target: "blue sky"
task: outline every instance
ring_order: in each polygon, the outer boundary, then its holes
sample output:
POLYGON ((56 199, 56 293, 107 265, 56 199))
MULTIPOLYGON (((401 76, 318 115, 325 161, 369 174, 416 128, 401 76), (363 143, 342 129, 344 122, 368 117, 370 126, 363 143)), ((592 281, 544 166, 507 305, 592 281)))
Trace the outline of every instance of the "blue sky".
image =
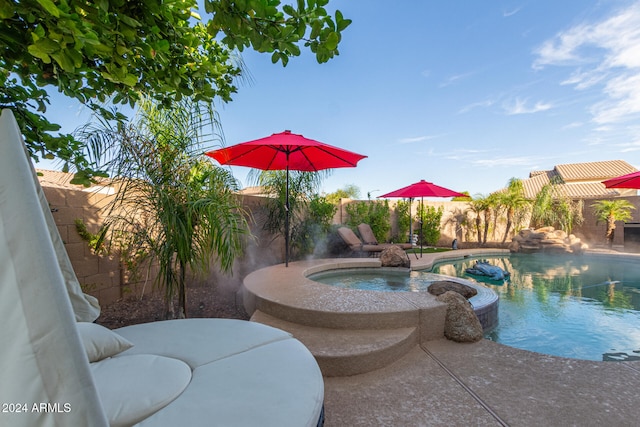
MULTIPOLYGON (((343 34, 339 56, 324 64, 317 64, 311 53, 292 59, 287 67, 272 64, 269 56, 246 51, 242 54, 251 76, 250 82, 242 82, 233 102, 218 106, 227 146, 287 130, 369 156, 353 169, 337 169, 325 180, 322 191, 329 193, 352 183, 360 188, 362 197, 374 197, 424 179, 455 190, 486 194, 504 187, 511 177, 527 178, 532 170, 549 169, 557 164, 622 159, 640 169, 640 1, 617 0, 439 1, 332 0, 330 4, 354 22, 343 34)), ((87 118, 72 107, 56 107, 55 113, 68 131, 87 118)), ((248 168, 233 168, 234 174, 245 186, 248 168)))

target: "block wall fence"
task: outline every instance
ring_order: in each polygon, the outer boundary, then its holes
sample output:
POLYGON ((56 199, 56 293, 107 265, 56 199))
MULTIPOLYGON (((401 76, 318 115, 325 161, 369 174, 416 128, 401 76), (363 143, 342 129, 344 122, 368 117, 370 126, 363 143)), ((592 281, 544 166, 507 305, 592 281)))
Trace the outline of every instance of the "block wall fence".
MULTIPOLYGON (((101 304, 105 305, 122 298, 141 295, 156 291, 154 284, 156 271, 151 268, 149 274, 134 280, 121 263, 117 255, 96 255, 77 232, 75 221, 81 218, 90 233, 97 233, 104 220, 102 210, 114 197, 107 194, 50 186, 43 182, 43 188, 76 274, 85 292, 98 298, 101 304)), ((284 262, 284 239, 280 236, 269 234, 263 231, 260 225, 266 216, 263 198, 255 196, 242 196, 245 209, 251 213, 251 226, 253 237, 247 239, 245 255, 234 263, 232 276, 212 268, 208 277, 203 279, 204 283, 223 283, 232 291, 239 289, 245 275, 258 268, 284 262)), ((477 247, 476 236, 466 202, 452 202, 424 201, 428 205, 445 208, 441 224, 441 237, 437 246, 450 247, 453 239, 457 237, 459 247, 477 247)), ((590 204, 594 201, 586 201, 584 209, 585 223, 574 230, 574 234, 592 247, 604 244, 605 224, 596 222, 590 204)), ((342 200, 334 219, 335 224, 346 223, 345 205, 354 201, 342 200)), ((504 224, 498 223, 498 227, 489 239, 491 245, 499 245, 504 231, 504 224)), ((640 222, 640 196, 625 197, 637 207, 630 222, 640 222)), ((613 245, 624 245, 624 223, 618 223, 613 245)), ((396 224, 393 208, 396 204, 391 200, 392 224, 396 224)), ((412 211, 415 215, 419 202, 413 202, 412 211)), ((511 235, 506 243, 511 241, 511 235)))

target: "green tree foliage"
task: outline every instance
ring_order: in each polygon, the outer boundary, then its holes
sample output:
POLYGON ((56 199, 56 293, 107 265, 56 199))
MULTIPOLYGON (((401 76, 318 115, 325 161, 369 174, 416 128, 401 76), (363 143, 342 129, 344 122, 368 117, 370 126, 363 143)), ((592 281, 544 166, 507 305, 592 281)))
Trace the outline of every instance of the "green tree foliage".
POLYGON ((466 202, 471 200, 472 198, 467 190, 460 193, 465 195, 465 197, 463 197, 457 196, 452 198, 452 201, 461 201, 466 202))
POLYGON ((279 0, 204 0, 204 7, 210 18, 203 22, 196 12, 197 0, 122 1, 50 0, 0 0, 0 108, 12 108, 22 130, 30 153, 34 157, 57 158, 63 161, 66 169, 73 166, 77 171, 74 182, 88 184, 93 176, 105 174, 86 160, 83 143, 70 135, 55 134, 61 128, 45 118, 49 97, 44 88, 49 87, 94 109, 105 119, 122 121, 124 117, 105 108, 106 103, 134 105, 144 97, 152 99, 160 106, 172 106, 184 97, 208 103, 216 99, 228 102, 236 89, 234 81, 242 73, 233 51, 250 47, 259 52, 272 53, 272 61, 286 65, 290 57, 301 55, 301 46, 311 49, 320 64, 337 55, 342 31, 351 23, 337 10, 332 17, 326 10, 327 0, 298 0, 295 6, 281 4, 279 0))
POLYGON ((627 200, 623 199, 615 199, 613 200, 601 200, 594 202, 591 206, 594 210, 597 222, 602 221, 606 222, 607 226, 605 235, 607 244, 610 248, 613 244, 615 228, 616 228, 615 221, 628 221, 632 218, 631 211, 635 209, 635 206, 627 200))
POLYGON ((390 229, 390 210, 388 200, 380 201, 370 201, 361 201, 350 203, 344 207, 348 215, 347 225, 354 229, 361 223, 369 224, 376 238, 380 242, 387 242, 390 229))
POLYGON ((423 243, 434 247, 440 239, 441 231, 441 222, 444 211, 444 207, 435 208, 434 206, 424 205, 420 205, 415 219, 422 224, 422 239, 423 243))
POLYGON ((326 198, 315 194, 311 198, 307 206, 306 215, 304 219, 299 226, 300 230, 296 230, 291 234, 298 237, 292 241, 292 246, 296 247, 296 252, 302 255, 314 253, 323 242, 326 242, 327 236, 331 230, 332 219, 338 207, 326 200, 326 198))
POLYGON ((187 100, 183 100, 173 109, 161 109, 153 102, 143 103, 137 120, 125 125, 96 127, 87 127, 83 133, 88 144, 109 147, 110 156, 100 156, 106 161, 102 166, 118 178, 113 184, 119 188, 106 222, 114 241, 121 241, 123 236, 129 236, 126 249, 128 253, 147 254, 146 258, 159 264, 158 284, 164 288, 167 305, 167 317, 173 317, 173 296, 178 295, 179 316, 187 316, 186 303, 187 272, 205 274, 214 260, 224 272, 230 271, 234 260, 242 251, 243 236, 249 233, 244 212, 234 192, 238 187, 236 181, 226 169, 215 166, 203 156, 204 135, 211 132, 206 129, 212 122, 210 113, 187 100))
POLYGON ((502 241, 504 244, 512 229, 512 227, 516 229, 518 228, 524 219, 528 211, 531 202, 525 197, 524 188, 522 180, 515 178, 511 178, 505 192, 496 193, 497 202, 503 209, 506 215, 506 226, 502 241))
MULTIPOLYGON (((310 246, 305 240, 308 232, 307 216, 309 212, 309 206, 316 196, 322 180, 327 176, 328 171, 314 172, 289 171, 289 191, 288 195, 289 207, 290 257, 294 259, 307 252, 310 246)), ((270 195, 267 204, 267 217, 263 225, 264 229, 274 234, 285 235, 285 229, 287 189, 287 173, 283 170, 262 171, 254 169, 249 174, 250 181, 261 187, 265 194, 270 195)))
POLYGON ((411 202, 401 200, 396 203, 395 210, 397 222, 398 235, 396 241, 401 242, 407 241, 406 240, 409 232, 412 219, 410 214, 411 202))
POLYGON ((583 200, 572 200, 562 193, 559 181, 555 180, 542 187, 532 204, 531 221, 533 228, 539 228, 545 226, 552 226, 570 233, 572 232, 574 226, 584 223, 583 210, 583 200))
POLYGON ((494 220, 497 216, 497 209, 498 203, 496 193, 488 195, 477 194, 470 202, 470 210, 475 213, 475 226, 478 237, 478 241, 480 245, 486 245, 490 228, 495 227, 494 220))
POLYGON ((327 201, 335 205, 339 204, 341 199, 350 199, 354 200, 360 198, 360 189, 356 185, 352 184, 348 184, 342 188, 335 191, 335 192, 327 194, 326 197, 327 201))

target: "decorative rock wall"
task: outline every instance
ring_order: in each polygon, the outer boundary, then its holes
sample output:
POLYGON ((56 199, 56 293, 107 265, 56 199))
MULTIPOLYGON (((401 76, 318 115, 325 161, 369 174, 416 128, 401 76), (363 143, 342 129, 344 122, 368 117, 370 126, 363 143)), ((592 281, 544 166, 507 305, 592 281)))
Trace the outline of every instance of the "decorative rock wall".
POLYGON ((573 234, 567 235, 567 233, 561 230, 557 230, 553 227, 549 226, 534 230, 530 229, 526 229, 522 230, 513 238, 509 248, 511 252, 532 253, 536 252, 559 253, 581 253, 589 247, 573 234))

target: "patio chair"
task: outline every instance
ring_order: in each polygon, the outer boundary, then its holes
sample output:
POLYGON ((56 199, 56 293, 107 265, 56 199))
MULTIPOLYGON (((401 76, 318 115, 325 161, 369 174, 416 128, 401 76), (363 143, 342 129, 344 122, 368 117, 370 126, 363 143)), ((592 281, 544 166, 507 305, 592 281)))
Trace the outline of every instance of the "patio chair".
MULTIPOLYGON (((374 233, 369 224, 361 223, 357 227, 359 233, 362 239, 363 243, 373 245, 379 245, 374 233)), ((405 250, 412 249, 413 245, 410 243, 392 243, 391 245, 398 246, 405 250)))
MULTIPOLYGON (((357 226, 359 232, 362 239, 365 244, 374 245, 381 245, 387 247, 390 245, 397 246, 406 251, 413 248, 413 245, 410 243, 393 243, 389 244, 385 243, 383 244, 379 244, 369 224, 362 223, 357 226)), ((414 253, 414 254, 418 260, 418 255, 414 253)))
POLYGON ((41 426, 149 426, 160 427, 181 425, 198 426, 222 425, 245 426, 316 426, 323 418, 324 384, 318 364, 305 346, 285 331, 254 322, 231 319, 189 319, 162 321, 130 326, 112 331, 92 322, 100 315, 97 300, 84 294, 73 271, 50 209, 22 143, 21 133, 10 109, 0 113, 0 311, 4 324, 0 331, 0 385, 0 402, 13 405, 10 412, 0 414, 0 424, 14 427, 41 426))
POLYGON ((364 244, 356 234, 349 227, 339 227, 337 232, 344 242, 351 250, 354 254, 360 255, 377 256, 384 250, 390 246, 383 243, 383 245, 373 244, 364 244))

